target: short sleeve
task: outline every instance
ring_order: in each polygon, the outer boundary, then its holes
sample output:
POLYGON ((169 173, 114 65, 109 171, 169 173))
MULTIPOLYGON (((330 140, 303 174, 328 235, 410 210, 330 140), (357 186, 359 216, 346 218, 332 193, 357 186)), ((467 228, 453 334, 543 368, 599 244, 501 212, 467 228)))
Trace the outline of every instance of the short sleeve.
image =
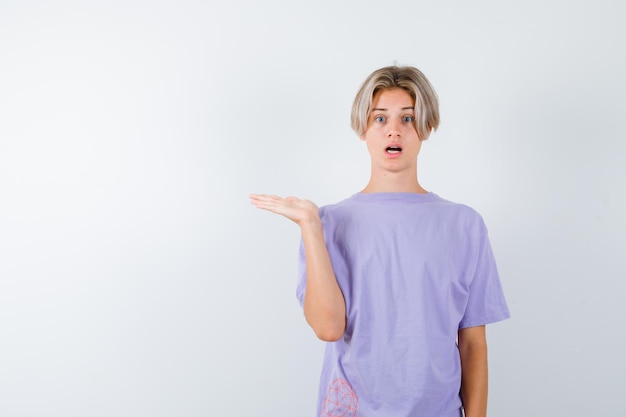
POLYGON ((490 243, 485 229, 480 240, 479 245, 478 257, 475 270, 469 286, 469 292, 467 306, 463 317, 458 328, 464 328, 483 325, 500 321, 509 318, 510 314, 504 295, 499 275, 490 243))

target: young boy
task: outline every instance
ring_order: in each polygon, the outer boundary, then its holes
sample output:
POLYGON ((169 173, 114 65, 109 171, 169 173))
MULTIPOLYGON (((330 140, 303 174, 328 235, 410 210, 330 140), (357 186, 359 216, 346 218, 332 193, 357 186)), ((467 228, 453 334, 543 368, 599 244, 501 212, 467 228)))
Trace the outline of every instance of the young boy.
POLYGON ((284 216, 300 225, 302 236, 300 279, 297 294, 308 322, 320 339, 328 341, 320 384, 318 416, 385 417, 460 417, 485 417, 487 404, 487 348, 484 325, 508 318, 509 314, 483 220, 475 211, 466 206, 450 202, 421 187, 417 175, 417 159, 422 143, 439 124, 438 98, 426 77, 417 68, 392 66, 377 70, 366 79, 355 98, 352 110, 352 127, 366 145, 371 158, 371 174, 369 182, 362 191, 338 203, 318 209, 314 203, 294 197, 251 195, 251 202, 258 207, 284 216))

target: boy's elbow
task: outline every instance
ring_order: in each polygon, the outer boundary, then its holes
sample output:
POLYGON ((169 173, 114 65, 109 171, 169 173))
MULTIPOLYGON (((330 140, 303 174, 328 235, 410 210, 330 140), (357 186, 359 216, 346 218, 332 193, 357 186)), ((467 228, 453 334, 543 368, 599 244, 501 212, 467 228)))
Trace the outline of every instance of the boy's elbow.
POLYGON ((327 342, 335 342, 343 338, 344 333, 343 329, 314 329, 316 336, 321 340, 327 342))
POLYGON ((328 342, 334 342, 339 340, 344 337, 345 327, 345 319, 340 321, 338 320, 327 320, 321 321, 310 320, 307 316, 307 321, 313 330, 315 334, 320 340, 328 342))

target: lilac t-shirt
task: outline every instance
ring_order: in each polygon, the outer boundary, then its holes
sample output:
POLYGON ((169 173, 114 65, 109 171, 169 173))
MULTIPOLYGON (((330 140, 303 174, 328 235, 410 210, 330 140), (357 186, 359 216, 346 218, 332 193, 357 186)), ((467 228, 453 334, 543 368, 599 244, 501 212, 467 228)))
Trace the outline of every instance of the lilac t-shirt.
MULTIPOLYGON (((460 397, 461 369, 456 337, 460 328, 482 325, 506 319, 509 315, 484 222, 478 213, 467 206, 446 201, 433 193, 359 193, 343 201, 320 209, 326 243, 337 280, 346 301, 347 326, 342 340, 327 344, 319 391, 318 415, 322 417, 336 416, 355 417, 387 416, 402 417, 422 416, 435 417, 460 417, 460 397)), ((306 284, 305 254, 301 246, 297 297, 302 305, 306 284)))

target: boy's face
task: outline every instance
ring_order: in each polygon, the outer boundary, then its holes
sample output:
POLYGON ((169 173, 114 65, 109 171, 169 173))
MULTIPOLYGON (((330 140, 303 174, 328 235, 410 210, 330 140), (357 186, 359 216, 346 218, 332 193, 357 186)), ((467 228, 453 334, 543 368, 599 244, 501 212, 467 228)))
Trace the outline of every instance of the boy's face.
POLYGON ((373 98, 372 109, 368 119, 367 129, 361 139, 366 142, 372 161, 372 169, 396 172, 407 170, 416 170, 418 156, 421 146, 421 141, 418 136, 415 126, 414 101, 407 91, 402 89, 394 88, 379 91, 373 98))

